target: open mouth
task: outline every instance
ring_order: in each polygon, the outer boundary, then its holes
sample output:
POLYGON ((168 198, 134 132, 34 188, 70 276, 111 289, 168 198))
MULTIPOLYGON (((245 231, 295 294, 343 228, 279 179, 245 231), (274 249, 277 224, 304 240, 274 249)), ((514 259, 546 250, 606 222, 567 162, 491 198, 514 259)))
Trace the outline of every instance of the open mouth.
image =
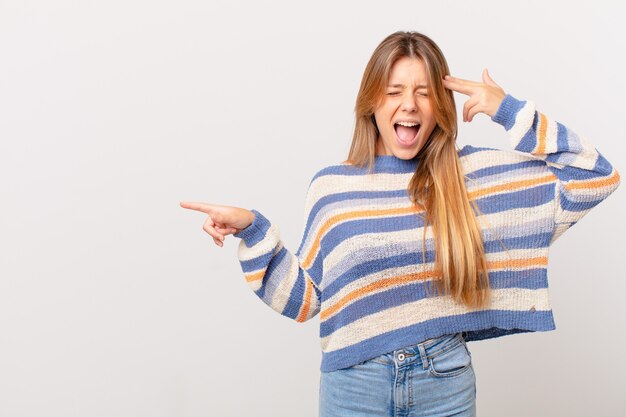
POLYGON ((405 123, 401 124, 395 123, 394 128, 397 138, 400 143, 404 145, 410 145, 414 144, 417 138, 421 124, 413 124, 405 123))

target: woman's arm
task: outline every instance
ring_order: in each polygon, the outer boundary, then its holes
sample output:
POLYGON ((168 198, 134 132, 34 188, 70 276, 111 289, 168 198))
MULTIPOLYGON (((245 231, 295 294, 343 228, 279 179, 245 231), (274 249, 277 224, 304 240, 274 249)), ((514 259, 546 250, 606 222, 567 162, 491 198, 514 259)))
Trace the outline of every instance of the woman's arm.
POLYGON ((552 241, 556 240, 562 233, 577 222, 594 207, 610 195, 619 185, 620 177, 617 171, 592 144, 561 123, 550 119, 542 113, 536 110, 535 105, 532 101, 519 100, 507 93, 497 111, 490 119, 500 124, 507 130, 512 146, 517 151, 525 153, 544 161, 555 176, 555 208, 554 219, 556 227, 552 241))
POLYGON ((305 201, 304 230, 299 248, 295 254, 286 249, 281 241, 279 229, 257 210, 251 210, 255 215, 253 222, 246 228, 232 235, 241 239, 238 249, 238 257, 247 282, 259 298, 277 312, 298 322, 307 321, 319 313, 321 304, 321 293, 318 287, 323 275, 323 258, 320 252, 317 236, 314 205, 317 201, 313 191, 315 184, 315 177, 309 184, 305 201))
POLYGON ((490 116, 492 120, 504 126, 507 131, 513 148, 543 162, 554 177, 555 191, 554 217, 555 227, 551 242, 555 240, 566 230, 578 221, 594 207, 606 198, 619 186, 620 176, 616 169, 586 140, 562 124, 547 118, 544 114, 537 111, 533 102, 519 100, 508 94, 493 80, 485 68, 481 82, 465 80, 447 75, 442 79, 445 87, 469 96, 463 108, 463 121, 472 121, 474 115, 484 113, 490 116))

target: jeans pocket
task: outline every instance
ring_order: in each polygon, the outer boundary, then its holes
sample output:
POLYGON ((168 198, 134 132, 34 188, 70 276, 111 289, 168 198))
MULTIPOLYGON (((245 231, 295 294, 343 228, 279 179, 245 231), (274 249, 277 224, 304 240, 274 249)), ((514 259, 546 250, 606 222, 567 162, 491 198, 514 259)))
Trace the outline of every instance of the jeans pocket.
POLYGON ((452 377, 460 375, 468 371, 472 365, 470 353, 462 340, 451 348, 440 353, 428 359, 429 365, 428 369, 431 375, 442 378, 447 377, 452 377))

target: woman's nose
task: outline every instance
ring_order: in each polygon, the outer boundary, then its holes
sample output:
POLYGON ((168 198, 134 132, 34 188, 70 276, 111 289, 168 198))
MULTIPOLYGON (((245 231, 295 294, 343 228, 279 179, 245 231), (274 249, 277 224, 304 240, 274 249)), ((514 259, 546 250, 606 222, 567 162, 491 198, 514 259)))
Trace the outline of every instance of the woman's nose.
POLYGON ((402 109, 405 111, 409 112, 416 111, 417 108, 416 97, 412 95, 406 95, 403 100, 402 105, 402 109))

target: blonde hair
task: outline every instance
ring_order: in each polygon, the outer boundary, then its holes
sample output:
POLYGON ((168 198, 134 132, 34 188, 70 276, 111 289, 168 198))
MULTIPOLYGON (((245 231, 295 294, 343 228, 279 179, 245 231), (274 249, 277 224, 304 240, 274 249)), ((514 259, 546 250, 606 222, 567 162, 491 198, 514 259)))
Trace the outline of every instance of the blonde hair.
POLYGON ((465 185, 464 176, 456 147, 457 127, 456 108, 452 91, 443 86, 442 78, 450 72, 445 57, 433 40, 422 33, 398 31, 385 38, 376 48, 365 69, 356 101, 355 110, 356 121, 352 142, 346 162, 358 166, 368 165, 370 173, 373 169, 378 131, 374 117, 374 112, 383 99, 392 66, 401 57, 417 58, 424 63, 429 87, 428 96, 435 115, 436 125, 432 133, 418 153, 418 165, 408 187, 408 193, 419 214, 425 211, 422 258, 425 265, 425 239, 427 226, 431 225, 435 244, 434 277, 437 284, 437 292, 451 295, 456 302, 462 303, 471 308, 482 308, 490 305, 491 295, 481 230, 477 217, 472 208, 480 213, 475 201, 469 199, 465 185))

